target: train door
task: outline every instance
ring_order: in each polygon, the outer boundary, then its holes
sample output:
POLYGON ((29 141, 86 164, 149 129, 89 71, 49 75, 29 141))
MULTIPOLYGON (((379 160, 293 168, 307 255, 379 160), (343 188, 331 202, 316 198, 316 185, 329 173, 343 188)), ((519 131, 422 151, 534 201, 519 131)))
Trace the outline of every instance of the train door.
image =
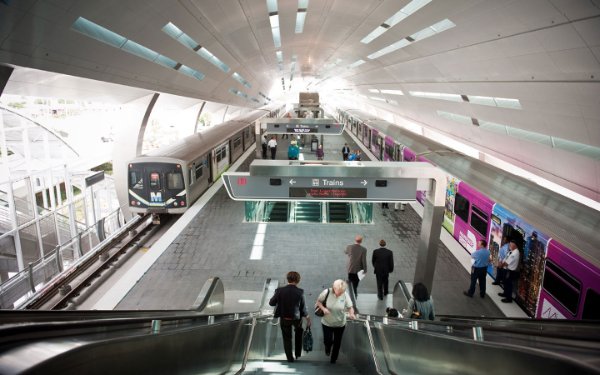
POLYGON ((371 143, 371 130, 369 127, 365 126, 364 131, 363 142, 365 146, 369 149, 370 149, 371 143))
POLYGON ((384 139, 382 135, 379 135, 377 141, 379 145, 379 155, 375 155, 378 156, 379 160, 384 161, 385 144, 384 139))
POLYGON ((361 135, 362 137, 362 132, 363 124, 359 122, 357 128, 356 127, 356 131, 355 135, 360 139, 361 135))
POLYGON ((229 166, 229 142, 226 142, 213 149, 212 154, 212 160, 213 158, 212 167, 212 171, 213 181, 216 181, 219 177, 229 166))
POLYGON ((403 157, 402 148, 400 144, 394 143, 394 147, 393 160, 396 161, 403 161, 403 157))

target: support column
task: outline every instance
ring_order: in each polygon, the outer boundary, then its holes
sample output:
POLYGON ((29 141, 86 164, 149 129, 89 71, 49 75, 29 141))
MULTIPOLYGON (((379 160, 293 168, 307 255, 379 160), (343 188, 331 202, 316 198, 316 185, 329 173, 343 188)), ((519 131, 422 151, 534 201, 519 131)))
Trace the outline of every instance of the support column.
POLYGON ((203 110, 206 104, 206 101, 204 101, 201 105, 196 117, 196 121, 195 121, 193 134, 197 133, 198 129, 198 123, 203 110))
POLYGON ((443 203, 445 198, 443 189, 438 185, 443 185, 442 180, 432 180, 431 187, 427 193, 427 198, 425 202, 423 217, 414 278, 414 283, 422 282, 428 289, 431 295, 435 268, 437 258, 439 242, 445 207, 443 203))

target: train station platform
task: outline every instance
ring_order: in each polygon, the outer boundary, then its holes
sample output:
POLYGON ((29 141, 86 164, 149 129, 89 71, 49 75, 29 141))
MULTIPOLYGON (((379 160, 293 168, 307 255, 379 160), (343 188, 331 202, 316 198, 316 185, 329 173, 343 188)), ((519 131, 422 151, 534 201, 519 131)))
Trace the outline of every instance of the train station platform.
MULTIPOLYGON (((231 201, 224 188, 219 188, 214 195, 193 217, 189 217, 189 222, 164 250, 152 248, 146 254, 165 250, 121 300, 112 302, 115 309, 187 309, 193 304, 205 281, 215 275, 223 280, 226 290, 237 291, 234 295, 237 301, 225 302, 234 310, 244 311, 243 304, 247 304, 246 312, 259 302, 254 300, 254 291, 259 290, 267 277, 284 281, 286 272, 293 269, 303 275, 300 285, 305 291, 307 304, 312 305, 317 295, 335 279, 347 279, 345 247, 352 243, 356 234, 364 235, 363 245, 368 249, 367 259, 369 263, 366 276, 359 285, 357 304, 362 313, 383 315, 389 301, 378 301, 375 297, 376 283, 370 262, 372 251, 377 248, 380 239, 385 239, 394 254, 395 270, 390 276, 390 283, 400 280, 413 281, 421 219, 418 212, 418 205, 407 205, 403 211, 391 209, 384 212, 378 204, 373 209, 373 224, 265 223, 244 223, 244 202, 231 201)), ((464 297, 461 292, 469 286, 469 275, 462 260, 458 259, 441 241, 432 293, 437 314, 496 317, 506 316, 494 303, 496 287, 488 287, 488 295, 485 299, 464 297)), ((324 136, 325 160, 341 160, 341 148, 346 141, 352 149, 359 148, 348 133, 341 136, 324 136)), ((278 136, 277 159, 287 159, 287 140, 278 136)), ((309 146, 301 151, 305 160, 317 159, 309 146)), ((247 170, 253 156, 249 156, 238 170, 247 170)), ((97 308, 111 308, 106 299, 97 308)), ((362 160, 369 160, 366 154, 362 160)), ((180 220, 187 219, 185 214, 180 220)))

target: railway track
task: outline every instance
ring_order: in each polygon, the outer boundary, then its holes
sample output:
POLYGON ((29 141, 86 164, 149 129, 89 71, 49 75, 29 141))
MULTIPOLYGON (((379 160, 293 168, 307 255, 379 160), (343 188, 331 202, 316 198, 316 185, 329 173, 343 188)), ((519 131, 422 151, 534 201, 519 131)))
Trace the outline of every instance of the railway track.
POLYGON ((153 222, 150 214, 142 218, 128 230, 110 241, 82 262, 63 274, 61 278, 54 282, 41 292, 39 296, 25 305, 23 309, 56 310, 73 310, 87 298, 105 281, 139 249, 162 227, 171 224, 171 220, 167 219, 158 224, 153 222))

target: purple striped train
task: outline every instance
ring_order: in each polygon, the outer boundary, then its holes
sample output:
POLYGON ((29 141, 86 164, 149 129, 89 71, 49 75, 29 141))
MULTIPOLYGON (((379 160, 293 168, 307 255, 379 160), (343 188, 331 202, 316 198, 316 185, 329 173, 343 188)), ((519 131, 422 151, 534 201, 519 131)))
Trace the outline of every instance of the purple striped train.
MULTIPOLYGON (((600 319, 600 235, 596 229, 600 227, 600 214, 593 209, 546 190, 531 182, 449 149, 439 144, 358 110, 338 110, 338 118, 381 161, 425 161, 438 166, 447 173, 446 209, 443 226, 469 253, 473 252, 479 239, 487 239, 494 259, 497 255, 504 236, 515 241, 522 251, 522 256, 516 300, 528 315, 535 318, 562 319, 600 319)), ((425 196, 423 192, 417 192, 417 199, 422 203, 425 196)), ((494 277, 495 269, 490 266, 488 272, 494 277)))

